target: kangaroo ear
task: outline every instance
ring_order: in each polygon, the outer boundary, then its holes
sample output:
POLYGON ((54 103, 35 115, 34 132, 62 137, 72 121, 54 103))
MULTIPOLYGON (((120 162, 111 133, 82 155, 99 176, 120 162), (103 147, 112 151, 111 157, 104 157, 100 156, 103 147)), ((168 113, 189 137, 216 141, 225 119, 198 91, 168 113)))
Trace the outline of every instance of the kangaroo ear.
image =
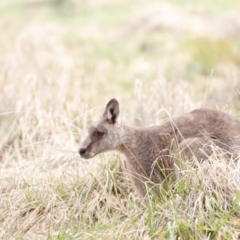
POLYGON ((115 99, 111 99, 106 106, 106 108, 104 112, 103 117, 107 119, 108 122, 113 124, 114 123, 115 123, 119 115, 119 104, 117 100, 115 99))

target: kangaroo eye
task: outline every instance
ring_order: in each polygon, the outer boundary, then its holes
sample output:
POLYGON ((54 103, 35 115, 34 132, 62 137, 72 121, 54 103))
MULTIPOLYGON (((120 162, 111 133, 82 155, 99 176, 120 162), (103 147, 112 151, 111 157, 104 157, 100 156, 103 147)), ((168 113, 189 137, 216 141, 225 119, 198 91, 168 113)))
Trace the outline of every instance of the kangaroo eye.
POLYGON ((96 134, 98 137, 102 137, 105 133, 100 131, 97 131, 96 134))

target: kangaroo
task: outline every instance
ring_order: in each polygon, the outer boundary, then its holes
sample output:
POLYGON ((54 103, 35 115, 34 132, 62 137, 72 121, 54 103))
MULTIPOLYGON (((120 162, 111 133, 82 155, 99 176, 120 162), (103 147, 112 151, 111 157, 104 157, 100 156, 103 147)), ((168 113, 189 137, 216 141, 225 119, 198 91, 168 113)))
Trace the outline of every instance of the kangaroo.
POLYGON ((127 125, 119 121, 119 102, 115 99, 111 99, 106 106, 105 110, 102 117, 99 122, 90 127, 89 134, 82 144, 79 150, 80 156, 85 159, 92 158, 100 153, 111 150, 117 150, 125 155, 127 159, 127 169, 131 176, 136 189, 141 196, 145 196, 149 187, 155 186, 162 183, 165 187, 166 179, 171 176, 175 181, 175 167, 176 157, 174 157, 176 149, 183 154, 186 159, 190 160, 194 157, 201 162, 207 159, 213 152, 213 145, 218 147, 229 155, 240 153, 240 121, 234 117, 224 112, 202 108, 173 118, 161 125, 143 128, 139 128, 127 125))

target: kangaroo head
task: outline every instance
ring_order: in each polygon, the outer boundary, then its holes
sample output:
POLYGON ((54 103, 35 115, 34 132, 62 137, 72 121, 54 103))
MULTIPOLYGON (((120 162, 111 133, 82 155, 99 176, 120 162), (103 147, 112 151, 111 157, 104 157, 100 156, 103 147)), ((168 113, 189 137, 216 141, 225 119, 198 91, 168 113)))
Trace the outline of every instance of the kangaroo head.
POLYGON ((101 120, 96 123, 89 128, 89 133, 87 137, 82 144, 79 150, 80 156, 84 158, 91 158, 98 154, 109 150, 113 150, 117 148, 121 145, 121 136, 120 138, 121 130, 121 126, 118 121, 119 111, 119 105, 117 99, 111 99, 106 106, 106 107, 101 120))

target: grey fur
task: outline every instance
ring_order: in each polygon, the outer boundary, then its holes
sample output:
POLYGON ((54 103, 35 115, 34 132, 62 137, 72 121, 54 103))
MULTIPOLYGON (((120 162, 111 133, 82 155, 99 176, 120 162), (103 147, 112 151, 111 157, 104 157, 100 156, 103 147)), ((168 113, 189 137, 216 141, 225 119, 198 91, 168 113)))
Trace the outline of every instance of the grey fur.
POLYGON ((213 145, 218 147, 229 155, 235 155, 239 154, 240 148, 240 121, 234 117, 226 113, 220 111, 207 109, 198 109, 186 114, 180 115, 161 125, 144 128, 138 128, 126 125, 118 121, 119 111, 119 105, 117 99, 111 99, 107 105, 102 118, 98 123, 89 129, 89 135, 82 144, 79 152, 82 158, 91 158, 100 153, 111 150, 117 150, 125 155, 127 159, 128 172, 131 174, 135 187, 141 196, 145 196, 147 190, 146 185, 152 188, 152 183, 156 184, 161 183, 165 184, 167 178, 171 177, 175 180, 175 160, 174 153, 180 152, 189 160, 194 156, 200 161, 206 160, 213 151, 213 145))

